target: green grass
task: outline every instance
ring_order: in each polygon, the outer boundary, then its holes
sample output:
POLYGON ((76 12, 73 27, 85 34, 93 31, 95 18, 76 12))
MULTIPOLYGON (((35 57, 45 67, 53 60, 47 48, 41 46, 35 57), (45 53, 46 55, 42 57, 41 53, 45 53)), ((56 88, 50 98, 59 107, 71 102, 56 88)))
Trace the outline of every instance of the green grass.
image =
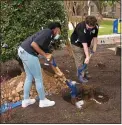
POLYGON ((100 23, 100 27, 104 27, 103 28, 99 28, 99 32, 98 35, 106 35, 114 33, 113 32, 113 21, 109 20, 104 20, 100 23))
MULTIPOLYGON (((104 27, 103 28, 99 28, 99 32, 98 35, 106 35, 114 33, 113 32, 113 21, 111 20, 103 20, 102 22, 101 20, 100 27, 104 27)), ((69 30, 69 36, 71 36, 71 35, 73 31, 74 30, 69 30)))
POLYGON ((73 31, 74 30, 69 30, 68 35, 70 37, 73 31))

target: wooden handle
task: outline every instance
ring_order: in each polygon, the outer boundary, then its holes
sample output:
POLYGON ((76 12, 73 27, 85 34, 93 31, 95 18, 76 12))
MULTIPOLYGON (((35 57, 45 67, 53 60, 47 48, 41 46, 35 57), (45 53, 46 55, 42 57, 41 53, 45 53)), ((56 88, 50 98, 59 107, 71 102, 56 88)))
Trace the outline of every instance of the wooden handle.
POLYGON ((54 67, 52 64, 52 68, 56 75, 57 74, 59 76, 63 76, 63 74, 59 68, 58 67, 54 67))

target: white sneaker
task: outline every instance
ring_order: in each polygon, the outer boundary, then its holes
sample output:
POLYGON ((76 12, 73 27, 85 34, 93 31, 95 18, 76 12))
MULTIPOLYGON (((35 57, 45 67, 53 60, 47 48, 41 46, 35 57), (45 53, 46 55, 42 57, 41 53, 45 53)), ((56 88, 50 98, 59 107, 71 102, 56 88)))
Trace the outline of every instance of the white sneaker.
POLYGON ((34 99, 26 99, 22 100, 22 107, 26 107, 30 105, 35 103, 37 101, 34 99))
POLYGON ((53 101, 51 101, 46 98, 44 100, 40 100, 39 105, 39 107, 47 107, 55 105, 55 102, 53 101))

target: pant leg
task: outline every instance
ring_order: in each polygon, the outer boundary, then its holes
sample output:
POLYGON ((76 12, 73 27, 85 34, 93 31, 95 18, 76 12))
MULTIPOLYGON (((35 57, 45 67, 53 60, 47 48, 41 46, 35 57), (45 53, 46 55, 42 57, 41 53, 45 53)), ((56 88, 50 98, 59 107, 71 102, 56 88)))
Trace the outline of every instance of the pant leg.
POLYGON ((36 84, 36 90, 37 90, 40 100, 43 100, 45 98, 45 91, 44 91, 44 86, 43 86, 43 77, 42 77, 41 66, 38 57, 35 58, 34 61, 36 62, 32 63, 33 64, 33 67, 30 67, 31 70, 33 70, 32 74, 35 80, 35 84, 36 84), (34 70, 33 69, 34 69, 34 70))
MULTIPOLYGON (((82 67, 82 66, 84 63, 86 56, 83 48, 78 47, 74 45, 72 45, 72 47, 74 54, 75 62, 77 69, 82 67)), ((84 77, 86 73, 87 75, 88 70, 88 64, 86 68, 84 71, 84 73, 83 71, 81 75, 84 77)))
POLYGON ((24 99, 29 99, 29 95, 32 83, 33 77, 31 73, 26 64, 26 63, 28 60, 28 54, 24 52, 24 50, 20 48, 18 51, 18 54, 19 56, 22 61, 26 75, 26 77, 24 85, 24 99))
MULTIPOLYGON (((85 61, 86 55, 85 55, 84 49, 82 48, 81 49, 80 52, 81 52, 81 58, 80 59, 81 59, 81 64, 80 67, 82 67, 85 61)), ((86 69, 83 71, 81 75, 84 77, 85 76, 86 69)), ((86 67, 87 68, 87 67, 86 67)))
POLYGON ((83 49, 74 45, 72 45, 72 50, 73 48, 74 55, 76 66, 77 68, 83 64, 84 60, 84 54, 82 50, 83 49))
POLYGON ((27 53, 27 59, 23 61, 24 65, 26 65, 27 66, 30 73, 33 77, 35 79, 36 89, 38 93, 40 99, 43 100, 45 97, 45 93, 43 83, 41 69, 40 63, 38 57, 34 56, 30 54, 25 51, 24 52, 26 55, 27 53))
POLYGON ((26 74, 26 77, 24 85, 24 99, 29 99, 29 95, 32 84, 33 77, 25 63, 23 62, 24 69, 26 74))
MULTIPOLYGON (((81 57, 81 62, 82 62, 81 66, 84 64, 86 56, 83 48, 81 48, 81 54, 82 52, 81 57)), ((86 68, 82 73, 83 78, 87 73, 88 75, 88 63, 86 68)))
MULTIPOLYGON (((74 56, 76 64, 77 69, 81 67, 82 67, 83 63, 84 65, 85 58, 85 54, 83 48, 78 47, 74 45, 72 45, 73 50, 74 54, 74 56)), ((83 72, 83 74, 84 74, 84 73, 83 72)))

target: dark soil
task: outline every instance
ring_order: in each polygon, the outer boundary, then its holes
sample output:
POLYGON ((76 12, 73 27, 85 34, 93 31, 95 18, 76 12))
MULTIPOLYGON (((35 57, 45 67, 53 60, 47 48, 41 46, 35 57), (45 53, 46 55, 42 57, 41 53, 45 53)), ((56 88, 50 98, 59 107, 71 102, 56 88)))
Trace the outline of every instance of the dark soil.
MULTIPOLYGON (((56 105, 52 107, 46 108, 39 108, 38 103, 38 102, 26 108, 23 108, 19 107, 12 110, 12 119, 5 122, 10 123, 120 123, 121 115, 121 101, 120 99, 121 91, 120 61, 120 56, 115 56, 115 52, 111 50, 106 49, 108 48, 116 46, 114 45, 100 45, 99 44, 97 54, 96 52, 92 58, 91 58, 89 66, 89 71, 92 77, 87 84, 87 85, 91 86, 92 85, 96 87, 106 95, 108 95, 109 99, 108 102, 106 102, 102 104, 98 104, 94 102, 88 101, 86 101, 84 108, 81 110, 78 109, 70 103, 62 99, 61 95, 54 95, 48 96, 48 98, 55 101, 56 105)), ((59 67, 67 77, 73 80, 77 80, 76 75, 76 70, 75 66, 74 61, 68 54, 66 50, 59 50, 61 51, 56 51, 55 55, 56 61, 59 67)))

